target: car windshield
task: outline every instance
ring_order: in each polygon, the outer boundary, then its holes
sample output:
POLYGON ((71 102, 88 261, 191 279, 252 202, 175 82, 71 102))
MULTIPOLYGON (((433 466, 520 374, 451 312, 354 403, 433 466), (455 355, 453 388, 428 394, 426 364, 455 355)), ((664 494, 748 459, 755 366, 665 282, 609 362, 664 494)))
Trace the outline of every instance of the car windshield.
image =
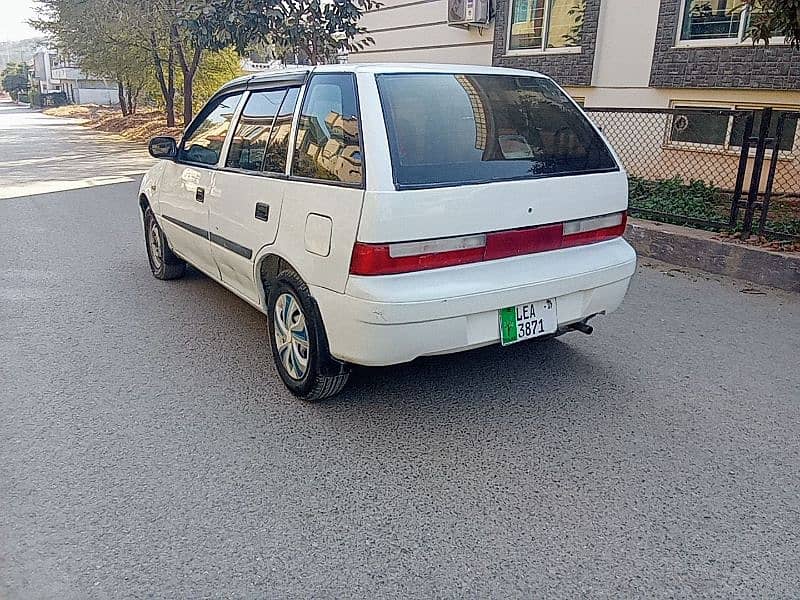
POLYGON ((550 79, 532 76, 419 73, 415 74, 382 74, 376 76, 388 133, 395 183, 398 189, 425 188, 618 170, 618 166, 604 142, 582 113, 550 79))

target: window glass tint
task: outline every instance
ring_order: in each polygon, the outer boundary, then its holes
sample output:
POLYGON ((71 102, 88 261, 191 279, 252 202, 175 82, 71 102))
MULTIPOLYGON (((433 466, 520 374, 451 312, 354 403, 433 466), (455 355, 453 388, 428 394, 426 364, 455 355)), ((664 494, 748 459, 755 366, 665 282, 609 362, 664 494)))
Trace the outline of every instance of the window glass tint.
MULTIPOLYGON (((786 151, 791 151, 794 145, 794 141, 797 130, 798 118, 792 115, 786 116, 782 116, 788 111, 773 110, 769 130, 768 137, 773 137, 777 134, 777 130, 780 120, 784 119, 783 130, 778 144, 779 150, 786 151)), ((743 114, 734 116, 731 134, 731 146, 741 147, 743 140, 748 116, 743 114)), ((761 125, 762 111, 759 110, 754 113, 752 136, 757 136, 761 125)))
POLYGON ((555 84, 545 78, 503 75, 395 74, 376 76, 388 133, 395 182, 398 187, 425 187, 506 180, 613 170, 618 168, 606 145, 584 116, 555 84))
POLYGON ((712 145, 724 145, 726 139, 729 120, 729 115, 724 113, 717 114, 701 110, 681 107, 675 107, 681 111, 673 116, 670 138, 672 141, 712 145))
POLYGON ((275 121, 267 148, 263 170, 267 172, 280 173, 285 172, 292 121, 293 116, 299 93, 299 88, 290 88, 287 92, 275 121))
POLYGON ((275 116, 286 93, 285 89, 255 92, 251 94, 246 103, 236 127, 226 162, 226 167, 255 171, 261 171, 264 163, 265 152, 275 116))
POLYGON ((223 144, 229 129, 232 118, 242 94, 240 93, 219 99, 208 105, 193 123, 183 140, 179 160, 208 165, 216 165, 219 160, 223 144))
POLYGON ((297 176, 356 184, 362 183, 362 158, 359 135, 359 119, 353 78, 351 74, 337 74, 317 74, 311 79, 302 107, 294 152, 292 173, 297 176))
POLYGON ((741 0, 685 0, 684 15, 681 33, 681 40, 739 38, 740 27, 745 5, 741 0))

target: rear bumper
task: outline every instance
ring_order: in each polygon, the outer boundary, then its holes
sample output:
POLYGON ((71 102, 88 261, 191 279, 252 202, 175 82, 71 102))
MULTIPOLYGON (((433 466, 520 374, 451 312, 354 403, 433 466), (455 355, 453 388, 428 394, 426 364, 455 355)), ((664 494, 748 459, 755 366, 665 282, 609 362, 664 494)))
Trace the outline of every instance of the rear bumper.
POLYGON ((622 302, 635 269, 636 259, 633 249, 621 238, 599 244, 489 262, 408 274, 376 277, 350 277, 345 295, 316 287, 310 288, 322 312, 332 356, 356 364, 375 366, 408 362, 420 356, 455 352, 499 342, 498 309, 535 300, 556 298, 559 327, 570 324, 595 314, 612 312, 622 302))

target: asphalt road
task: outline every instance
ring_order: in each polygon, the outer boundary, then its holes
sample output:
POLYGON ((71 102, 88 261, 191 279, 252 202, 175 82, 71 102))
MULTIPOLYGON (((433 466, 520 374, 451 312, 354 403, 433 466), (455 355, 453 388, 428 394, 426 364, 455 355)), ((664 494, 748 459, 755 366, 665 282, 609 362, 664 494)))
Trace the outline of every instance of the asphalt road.
POLYGON ((0 199, 71 189, 77 189, 130 181, 131 177, 142 173, 153 163, 143 146, 122 142, 114 136, 93 131, 81 125, 77 119, 54 118, 7 101, 0 101, 0 199))
MULTIPOLYGON (((596 334, 426 359, 393 368, 359 369, 342 396, 320 405, 303 404, 285 392, 271 363, 264 316, 194 270, 179 282, 158 282, 149 273, 135 204, 135 182, 0 200, 0 597, 13 599, 322 597, 357 598, 796 597, 800 588, 800 375, 800 297, 651 263, 641 266, 622 310, 596 321, 596 334)), ((0 177, 26 177, 6 169, 0 177)))

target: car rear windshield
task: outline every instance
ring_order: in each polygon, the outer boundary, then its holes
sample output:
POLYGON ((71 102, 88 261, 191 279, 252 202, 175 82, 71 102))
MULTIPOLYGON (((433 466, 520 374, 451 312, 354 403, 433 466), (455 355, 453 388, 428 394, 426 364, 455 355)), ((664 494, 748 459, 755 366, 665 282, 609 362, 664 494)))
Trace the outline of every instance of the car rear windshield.
POLYGON ((572 101, 549 79, 534 76, 419 73, 415 74, 382 74, 376 76, 388 134, 395 184, 398 189, 412 189, 580 174, 617 170, 617 165, 603 140, 572 101))

